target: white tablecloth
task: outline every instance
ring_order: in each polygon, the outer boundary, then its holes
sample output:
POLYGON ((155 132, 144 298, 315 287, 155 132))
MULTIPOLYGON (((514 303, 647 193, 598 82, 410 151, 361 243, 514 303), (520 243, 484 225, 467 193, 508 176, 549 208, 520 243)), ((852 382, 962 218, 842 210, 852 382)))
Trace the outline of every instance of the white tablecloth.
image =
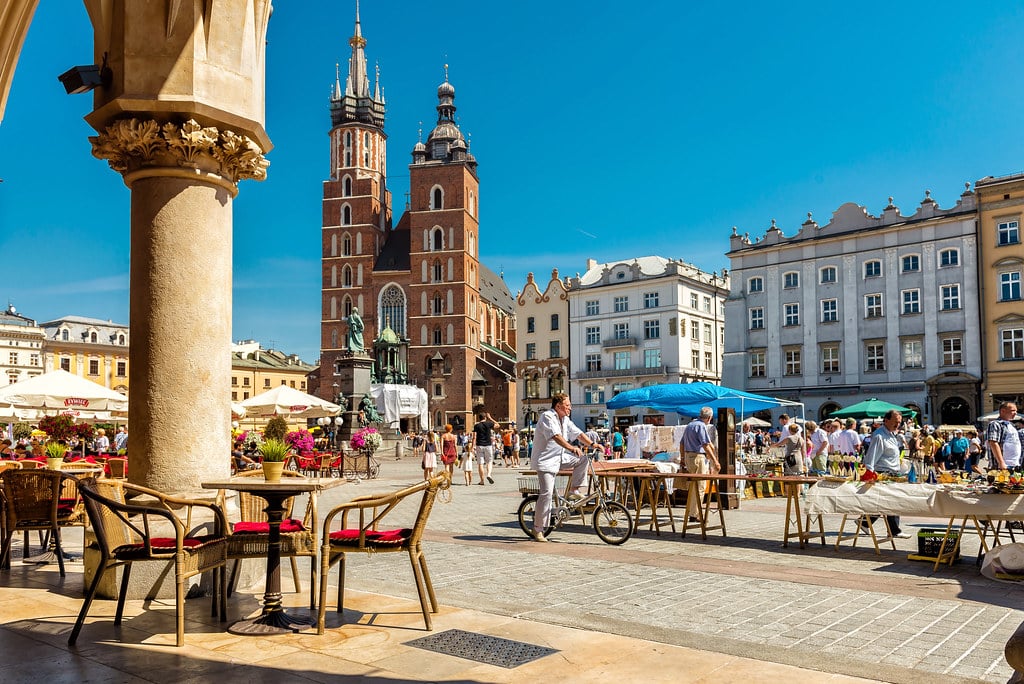
POLYGON ((806 511, 811 514, 835 513, 848 514, 886 514, 946 518, 960 516, 971 516, 1013 519, 1024 519, 1024 495, 1000 494, 986 494, 964 490, 954 485, 894 483, 841 483, 821 481, 807 492, 806 511))

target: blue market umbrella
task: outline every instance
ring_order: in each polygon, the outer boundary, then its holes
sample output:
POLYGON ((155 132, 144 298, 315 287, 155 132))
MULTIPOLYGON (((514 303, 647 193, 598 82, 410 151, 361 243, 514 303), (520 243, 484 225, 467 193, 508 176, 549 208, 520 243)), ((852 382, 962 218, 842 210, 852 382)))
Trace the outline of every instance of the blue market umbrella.
POLYGON ((773 398, 747 392, 706 382, 664 384, 639 388, 620 393, 605 404, 610 410, 635 406, 643 406, 663 411, 672 411, 687 416, 697 416, 703 406, 714 408, 731 408, 741 415, 779 406, 786 402, 773 398))

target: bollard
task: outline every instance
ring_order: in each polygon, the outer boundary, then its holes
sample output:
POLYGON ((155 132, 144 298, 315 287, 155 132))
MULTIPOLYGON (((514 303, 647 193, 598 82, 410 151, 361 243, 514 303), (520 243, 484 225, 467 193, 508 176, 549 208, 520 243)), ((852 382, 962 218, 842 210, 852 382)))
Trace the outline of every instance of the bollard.
POLYGON ((404 444, 401 438, 396 442, 395 449, 395 459, 400 460, 404 454, 404 444))

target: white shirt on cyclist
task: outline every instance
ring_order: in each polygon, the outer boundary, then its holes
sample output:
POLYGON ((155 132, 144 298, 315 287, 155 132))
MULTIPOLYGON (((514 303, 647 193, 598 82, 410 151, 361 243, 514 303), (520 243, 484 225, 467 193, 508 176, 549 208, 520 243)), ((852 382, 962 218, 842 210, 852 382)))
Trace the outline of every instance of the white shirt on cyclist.
POLYGON ((531 468, 539 472, 555 473, 560 470, 562 463, 562 456, 566 448, 555 439, 559 438, 568 444, 577 439, 584 432, 567 417, 561 417, 557 414, 556 410, 552 408, 541 413, 535 432, 533 451, 531 457, 531 468))

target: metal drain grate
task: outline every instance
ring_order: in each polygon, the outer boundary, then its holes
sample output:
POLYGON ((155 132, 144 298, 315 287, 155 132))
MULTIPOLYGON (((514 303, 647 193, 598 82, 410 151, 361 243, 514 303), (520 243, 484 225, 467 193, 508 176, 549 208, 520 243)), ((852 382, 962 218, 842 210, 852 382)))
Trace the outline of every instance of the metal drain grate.
POLYGON ((455 629, 450 630, 411 641, 406 644, 426 650, 511 669, 557 652, 559 650, 517 641, 455 629))

